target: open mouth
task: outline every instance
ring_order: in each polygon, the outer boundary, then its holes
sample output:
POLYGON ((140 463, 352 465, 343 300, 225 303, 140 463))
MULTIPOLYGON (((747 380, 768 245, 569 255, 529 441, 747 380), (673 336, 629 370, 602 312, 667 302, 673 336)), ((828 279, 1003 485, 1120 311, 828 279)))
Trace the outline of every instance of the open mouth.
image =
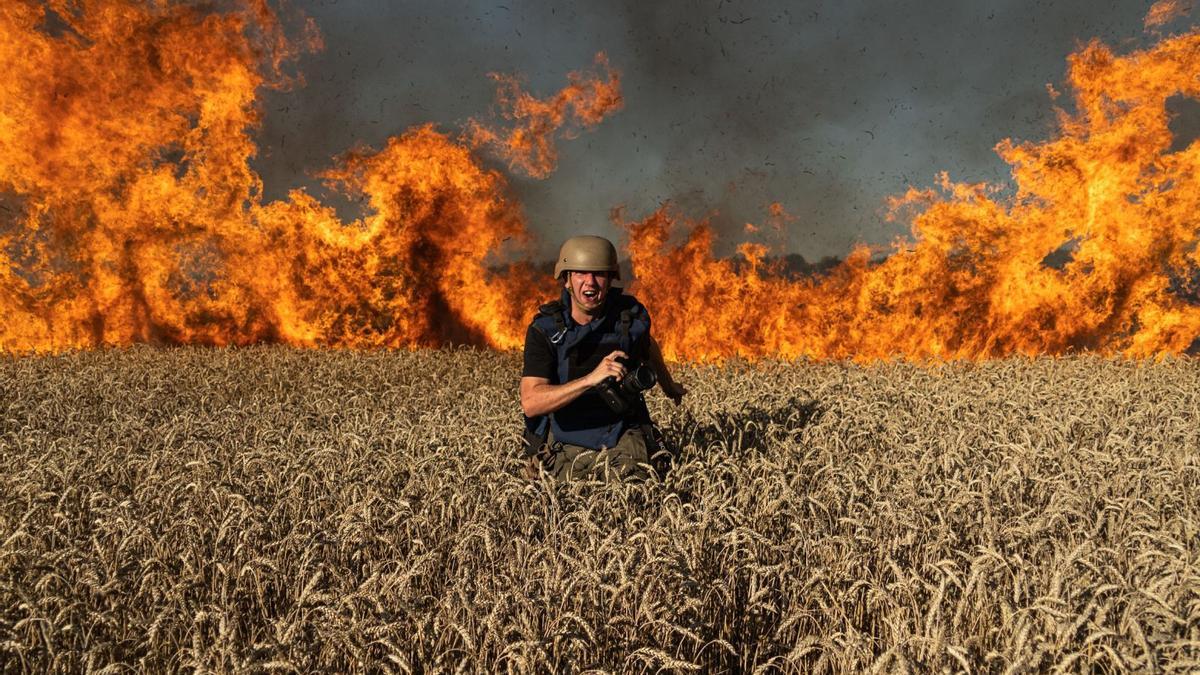
POLYGON ((583 296, 583 297, 589 300, 596 300, 599 296, 599 290, 584 290, 580 292, 583 296))

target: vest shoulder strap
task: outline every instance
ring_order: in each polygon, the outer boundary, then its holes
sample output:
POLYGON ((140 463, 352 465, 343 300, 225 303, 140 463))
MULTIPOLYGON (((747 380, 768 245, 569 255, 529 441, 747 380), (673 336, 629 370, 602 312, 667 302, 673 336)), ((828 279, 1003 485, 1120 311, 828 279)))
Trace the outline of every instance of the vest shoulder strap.
POLYGON ((567 328, 563 313, 565 308, 561 301, 555 300, 541 305, 538 309, 538 314, 533 323, 553 344, 557 344, 565 333, 567 328), (552 333, 547 330, 547 319, 553 319, 554 329, 552 333))

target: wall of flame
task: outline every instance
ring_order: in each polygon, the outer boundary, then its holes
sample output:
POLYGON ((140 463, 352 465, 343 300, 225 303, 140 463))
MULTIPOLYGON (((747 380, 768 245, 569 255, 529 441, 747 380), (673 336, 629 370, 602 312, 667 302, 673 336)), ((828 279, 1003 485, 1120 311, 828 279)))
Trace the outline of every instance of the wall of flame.
MULTIPOLYGON (((140 343, 230 345, 268 341, 303 346, 407 348, 462 343, 502 349, 520 348, 532 310, 555 289, 529 262, 517 262, 531 235, 502 173, 480 157, 489 153, 535 178, 554 171, 556 139, 581 133, 621 107, 620 78, 601 54, 591 71, 569 74, 566 88, 543 100, 527 94, 515 78, 497 76, 503 123, 472 122, 457 136, 428 125, 407 130, 378 149, 354 148, 321 174, 331 187, 364 204, 363 217, 350 222, 303 190, 265 203, 260 179, 251 168, 261 89, 299 85, 286 66, 321 43, 315 25, 285 31, 277 13, 262 0, 213 6, 121 0, 13 1, 0 12, 0 352, 49 351, 140 343)), ((942 176, 937 185, 894 197, 891 216, 911 223, 911 235, 882 252, 859 247, 821 278, 791 277, 762 244, 744 244, 736 261, 714 258, 712 229, 665 207, 643 219, 623 223, 635 279, 631 288, 653 311, 654 332, 669 358, 967 359, 1086 351, 1144 357, 1183 352, 1200 336, 1195 280, 1200 266, 1197 167, 1199 149, 1172 137, 1168 100, 1200 97, 1200 34, 1189 32, 1123 56, 1095 41, 1072 54, 1055 136, 1042 142, 1001 142, 996 150, 1012 168, 1012 186, 967 185, 942 176)), ((1159 26, 1174 9, 1156 6, 1146 26, 1159 26)))

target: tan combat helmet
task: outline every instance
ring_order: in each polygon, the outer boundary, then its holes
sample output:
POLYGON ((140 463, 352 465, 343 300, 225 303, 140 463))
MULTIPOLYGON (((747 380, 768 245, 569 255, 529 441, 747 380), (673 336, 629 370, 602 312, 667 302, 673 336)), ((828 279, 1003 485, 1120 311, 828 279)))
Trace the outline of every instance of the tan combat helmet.
POLYGON ((565 271, 590 271, 595 272, 606 271, 614 273, 614 278, 620 278, 616 249, 613 244, 604 237, 587 235, 573 237, 566 240, 560 249, 554 271, 555 278, 561 279, 565 271))

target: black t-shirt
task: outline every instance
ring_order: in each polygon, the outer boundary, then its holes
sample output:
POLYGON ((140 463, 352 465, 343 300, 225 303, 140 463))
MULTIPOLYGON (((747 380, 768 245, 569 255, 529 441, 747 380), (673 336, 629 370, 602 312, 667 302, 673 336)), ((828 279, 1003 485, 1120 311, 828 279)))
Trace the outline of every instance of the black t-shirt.
POLYGON ((557 379, 557 358, 554 350, 547 337, 531 323, 527 331, 524 347, 524 361, 522 377, 535 377, 549 379, 553 384, 557 379))
MULTIPOLYGON (((551 384, 560 384, 558 370, 557 350, 550 342, 548 337, 534 326, 530 325, 525 339, 524 354, 523 377, 536 377, 548 379, 551 384)), ((584 376, 593 371, 605 357, 616 349, 610 345, 600 345, 594 340, 585 340, 574 349, 574 357, 568 367, 568 381, 584 376)))

